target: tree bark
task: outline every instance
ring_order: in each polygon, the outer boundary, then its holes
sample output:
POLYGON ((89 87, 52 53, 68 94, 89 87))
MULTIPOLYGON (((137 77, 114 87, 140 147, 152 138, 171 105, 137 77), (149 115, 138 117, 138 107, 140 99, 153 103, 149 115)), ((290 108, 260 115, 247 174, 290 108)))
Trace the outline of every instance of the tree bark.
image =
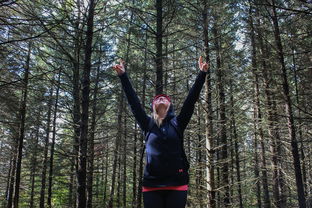
POLYGON ((7 202, 9 194, 10 189, 10 185, 11 175, 13 165, 12 163, 13 153, 11 152, 10 158, 9 169, 7 175, 7 181, 5 195, 5 199, 2 203, 2 207, 7 207, 7 202))
POLYGON ((268 69, 271 68, 267 62, 269 58, 269 52, 264 45, 263 37, 264 34, 260 28, 262 24, 259 15, 258 9, 256 7, 257 19, 257 25, 259 26, 254 29, 258 32, 258 37, 260 48, 261 56, 262 74, 264 81, 264 89, 267 109, 268 119, 268 132, 271 142, 272 161, 273 175, 273 203, 275 207, 280 208, 286 207, 286 196, 283 176, 283 172, 281 169, 281 163, 280 159, 281 155, 281 145, 279 131, 276 105, 275 105, 273 101, 274 97, 272 91, 272 78, 269 78, 269 74, 268 69))
POLYGON ((50 150, 50 160, 48 182, 48 200, 47 198, 48 207, 51 208, 52 206, 52 190, 53 182, 52 184, 53 176, 54 158, 55 145, 56 131, 56 124, 58 108, 58 103, 60 86, 61 72, 61 68, 59 71, 57 83, 55 99, 54 108, 53 122, 52 139, 50 150))
POLYGON ((10 172, 9 187, 7 197, 8 202, 7 203, 7 208, 12 208, 14 193, 14 186, 16 170, 17 153, 18 151, 18 139, 16 138, 14 142, 13 150, 12 154, 12 158, 11 163, 10 172))
POLYGON ((134 138, 133 155, 133 164, 132 179, 133 183, 132 181, 132 208, 136 208, 137 196, 137 192, 138 188, 137 183, 137 170, 138 172, 137 163, 137 150, 138 136, 137 132, 138 130, 137 123, 135 123, 134 132, 134 138))
MULTIPOLYGON (((127 118, 128 117, 124 116, 124 129, 123 146, 123 171, 122 178, 123 186, 122 191, 123 189, 122 198, 122 203, 123 207, 127 207, 127 147, 128 143, 127 140, 128 136, 127 129, 127 118)), ((124 108, 126 108, 126 105, 124 105, 124 108)))
POLYGON ((243 201, 241 183, 241 179, 240 164, 239 147, 237 131, 235 114, 234 111, 234 102, 233 89, 232 87, 233 85, 231 81, 231 99, 230 97, 231 105, 231 126, 233 131, 234 147, 235 163, 236 175, 238 186, 237 192, 238 192, 239 203, 239 207, 242 208, 243 208, 243 201))
MULTIPOLYGON (((104 192, 103 195, 104 193, 103 199, 104 203, 106 203, 107 199, 107 195, 108 181, 108 172, 109 158, 108 143, 106 143, 106 147, 105 162, 105 170, 104 185, 103 183, 104 188, 104 192)), ((104 204, 105 207, 106 204, 104 204)))
POLYGON ((117 125, 117 133, 114 147, 115 147, 114 153, 113 168, 111 183, 111 189, 110 196, 107 208, 113 208, 114 202, 115 187, 116 177, 117 166, 119 155, 119 150, 121 141, 122 129, 122 121, 123 107, 124 97, 122 93, 123 92, 120 92, 118 102, 118 106, 117 125))
MULTIPOLYGON (((211 74, 211 70, 208 70, 206 77, 205 86, 205 99, 206 103, 205 108, 205 131, 206 153, 206 173, 207 187, 208 195, 207 193, 208 201, 208 208, 216 208, 215 193, 215 189, 214 166, 214 153, 213 130, 213 125, 212 121, 213 117, 212 102, 212 97, 211 74)), ((208 18, 208 0, 204 0, 204 9, 202 13, 203 23, 203 37, 204 43, 205 59, 206 63, 210 64, 210 55, 209 42, 208 23, 209 25, 208 18)))
POLYGON ((224 203, 222 203, 224 207, 229 207, 230 205, 230 195, 229 178, 229 174, 228 153, 227 146, 228 146, 227 142, 226 127, 227 120, 226 116, 225 97, 225 93, 223 83, 223 72, 224 74, 221 64, 221 46, 220 33, 218 23, 218 18, 219 17, 215 16, 215 21, 213 31, 214 36, 215 40, 216 56, 216 62, 217 84, 219 100, 219 111, 220 115, 219 120, 221 130, 220 131, 220 143, 221 141, 220 160, 222 161, 221 174, 221 186, 224 187, 223 202, 224 203))
POLYGON ((92 50, 93 28, 94 23, 93 20, 94 19, 95 1, 91 0, 89 2, 89 7, 87 19, 86 44, 85 42, 85 55, 83 76, 82 85, 82 103, 81 105, 82 109, 81 120, 81 129, 79 143, 79 149, 78 164, 77 176, 78 186, 77 190, 78 202, 78 208, 85 208, 87 199, 86 196, 86 183, 87 161, 87 150, 88 132, 89 110, 89 106, 90 82, 91 60, 92 50))
POLYGON ((30 190, 31 190, 30 192, 29 207, 32 208, 34 207, 34 200, 35 182, 35 177, 37 162, 38 145, 39 137, 39 133, 41 114, 41 109, 40 107, 37 117, 36 126, 37 124, 36 129, 35 140, 33 144, 34 147, 33 152, 31 159, 31 165, 30 182, 31 185, 30 190))
POLYGON ((46 135, 44 145, 43 159, 42 166, 41 182, 40 201, 39 207, 42 208, 46 207, 45 206, 45 198, 46 180, 47 165, 48 159, 48 155, 50 130, 51 116, 52 111, 53 93, 53 88, 51 88, 48 102, 47 122, 46 131, 46 135))
POLYGON ((260 108, 259 87, 259 81, 257 69, 258 68, 257 59, 257 52, 255 38, 255 32, 252 14, 252 8, 250 5, 249 12, 250 36, 251 41, 252 55, 252 71, 254 79, 254 112, 255 132, 255 136, 256 138, 259 134, 260 139, 261 151, 261 160, 262 168, 261 166, 262 174, 263 198, 263 204, 264 208, 270 208, 271 206, 269 194, 268 183, 267 171, 266 162, 265 150, 264 137, 262 125, 262 113, 260 108))
MULTIPOLYGON (((300 153, 302 165, 303 182, 304 186, 305 193, 306 195, 308 194, 307 190, 308 186, 307 175, 306 171, 307 172, 304 148, 303 137, 302 125, 301 116, 301 110, 299 107, 298 112, 298 117, 299 117, 298 121, 300 148, 300 153)), ((295 55, 295 50, 296 49, 292 48, 292 58, 293 62, 294 80, 295 86, 296 104, 298 106, 300 106, 299 93, 298 81, 297 66, 295 55)))
POLYGON ((21 176, 21 168, 23 152, 23 144, 25 135, 25 127, 26 113, 26 109, 28 90, 28 81, 30 66, 30 59, 32 42, 29 42, 28 47, 28 52, 25 67, 25 69, 23 81, 23 90, 22 101, 20 111, 20 121, 19 134, 19 138, 17 144, 17 150, 16 171, 15 178, 14 199, 13 208, 18 208, 19 204, 19 196, 20 196, 19 192, 21 176))
MULTIPOLYGON (((137 198, 136 202, 137 206, 136 208, 141 208, 142 206, 142 187, 143 169, 143 165, 144 147, 144 138, 141 133, 141 136, 139 142, 139 147, 141 147, 139 151, 140 156, 139 165, 139 173, 138 177, 139 181, 138 188, 137 198)), ((143 69, 144 67, 143 76, 142 95, 141 99, 142 103, 142 106, 145 107, 146 88, 147 78, 147 53, 148 39, 148 35, 146 30, 145 33, 145 39, 144 62, 143 69)))
POLYGON ((162 5, 162 0, 156 0, 156 5, 157 17, 156 15, 157 21, 156 41, 156 86, 156 94, 162 94, 163 92, 163 49, 162 45, 163 39, 163 24, 162 5))
MULTIPOLYGON (((122 207, 121 204, 121 182, 122 184, 121 175, 121 157, 122 159, 121 155, 118 155, 118 166, 117 171, 118 169, 117 178, 117 189, 116 198, 117 204, 116 202, 116 207, 122 207)), ((122 142, 121 140, 120 148, 121 150, 122 142)))
MULTIPOLYGON (((80 126, 81 118, 80 95, 80 55, 81 47, 80 38, 81 34, 80 25, 81 17, 80 19, 81 14, 80 7, 80 0, 77 0, 78 13, 78 17, 77 20, 75 24, 75 49, 74 51, 75 57, 73 61, 73 69, 72 73, 73 79, 72 81, 73 85, 73 92, 72 90, 73 98, 73 111, 72 109, 73 117, 73 127, 74 131, 73 140, 74 144, 73 145, 73 152, 74 170, 77 174, 78 170, 78 156, 79 148, 80 126)), ((73 194, 70 198, 69 202, 73 208, 77 206, 76 192, 74 191, 73 190, 77 183, 77 179, 78 178, 71 176, 71 182, 69 188, 69 193, 73 194)))
POLYGON ((204 207, 203 200, 203 191, 204 193, 202 181, 203 181, 203 169, 202 164, 203 160, 202 149, 203 148, 201 142, 202 144, 201 127, 201 123, 199 106, 197 104, 196 108, 197 120, 197 131, 196 138, 197 136, 196 149, 196 160, 197 164, 196 175, 196 197, 199 204, 199 207, 202 208, 204 207))
POLYGON ((31 161, 31 189, 30 198, 30 202, 29 204, 30 208, 33 208, 34 206, 34 200, 35 182, 35 175, 37 163, 38 144, 39 140, 40 123, 41 121, 41 108, 39 108, 39 110, 36 123, 37 127, 36 125, 35 142, 33 143, 34 147, 34 150, 31 161))
POLYGON ((283 85, 283 91, 285 106, 285 112, 287 117, 289 138, 291 142, 291 149, 293 157, 293 163, 295 171, 296 184, 297 188, 298 204, 300 208, 306 208, 306 201, 304 193, 304 187, 302 179, 302 174, 298 147, 298 143, 296 137, 296 131, 295 127, 292 107, 292 103, 290 95, 289 84, 287 78, 287 72, 285 63, 284 59, 284 55, 281 37, 280 36, 280 32, 276 9, 275 4, 275 0, 272 0, 272 14, 273 12, 272 18, 274 29, 274 35, 277 48, 278 56, 281 67, 281 73, 283 85))
MULTIPOLYGON (((88 166, 87 177, 87 208, 92 208, 93 194, 93 182, 94 162, 94 145, 96 126, 97 104, 98 87, 100 75, 100 66, 97 67, 97 68, 95 84, 93 99, 92 113, 91 120, 91 129, 89 141, 88 152, 88 163, 87 168, 88 166)), ((101 61, 98 62, 101 63, 101 61)))

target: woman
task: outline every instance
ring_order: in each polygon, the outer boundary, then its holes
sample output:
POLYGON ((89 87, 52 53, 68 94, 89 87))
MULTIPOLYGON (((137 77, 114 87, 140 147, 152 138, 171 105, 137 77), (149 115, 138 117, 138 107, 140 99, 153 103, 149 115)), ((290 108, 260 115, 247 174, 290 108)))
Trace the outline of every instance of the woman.
POLYGON ((157 95, 153 98, 152 105, 152 117, 148 116, 142 107, 138 98, 125 72, 124 63, 121 59, 119 64, 115 65, 113 68, 117 73, 120 79, 132 111, 140 127, 143 131, 145 135, 146 145, 146 164, 144 172, 143 185, 143 199, 145 208, 184 208, 186 204, 189 177, 188 174, 189 165, 184 152, 183 143, 183 133, 193 114, 195 104, 198 99, 200 92, 205 81, 206 73, 208 70, 208 64, 203 61, 201 56, 198 62, 200 71, 193 86, 190 91, 183 105, 179 115, 175 117, 170 97, 164 94, 157 95))

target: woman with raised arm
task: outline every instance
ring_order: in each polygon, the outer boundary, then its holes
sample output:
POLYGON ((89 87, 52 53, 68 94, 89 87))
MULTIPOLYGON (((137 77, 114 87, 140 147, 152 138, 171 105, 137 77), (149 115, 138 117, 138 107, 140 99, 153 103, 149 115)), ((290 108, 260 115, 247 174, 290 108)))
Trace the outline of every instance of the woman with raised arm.
POLYGON ((208 70, 208 63, 204 63, 201 56, 198 62, 200 71, 188 95, 183 104, 180 114, 175 116, 170 97, 164 94, 156 95, 152 101, 152 116, 148 116, 141 105, 139 99, 134 90, 125 71, 124 63, 121 59, 119 64, 112 67, 117 73, 121 81, 123 89, 125 93, 133 113, 137 121, 145 136, 146 148, 146 165, 144 170, 143 185, 142 189, 143 193, 144 208, 184 208, 186 204, 189 177, 188 173, 189 165, 184 151, 183 142, 183 133, 192 116, 196 102, 199 98, 200 92, 205 81, 206 73, 208 70))

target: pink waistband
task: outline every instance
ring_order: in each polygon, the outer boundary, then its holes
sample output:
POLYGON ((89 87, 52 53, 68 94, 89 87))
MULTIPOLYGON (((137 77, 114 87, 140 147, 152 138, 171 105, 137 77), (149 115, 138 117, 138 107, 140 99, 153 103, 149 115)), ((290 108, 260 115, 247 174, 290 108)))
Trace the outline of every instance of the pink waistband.
POLYGON ((154 191, 161 190, 170 190, 183 191, 187 191, 188 189, 188 185, 184 185, 180 186, 175 186, 159 187, 142 187, 142 192, 154 191))

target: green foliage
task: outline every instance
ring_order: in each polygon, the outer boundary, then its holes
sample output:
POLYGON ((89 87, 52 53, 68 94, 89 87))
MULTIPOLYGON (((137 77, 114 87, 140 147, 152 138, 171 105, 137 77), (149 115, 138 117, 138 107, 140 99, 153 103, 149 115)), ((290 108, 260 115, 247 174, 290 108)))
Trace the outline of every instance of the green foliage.
MULTIPOLYGON (((53 173, 52 203, 54 207, 72 207, 76 190, 75 169, 77 154, 75 149, 73 111, 74 102, 73 75, 75 70, 79 70, 79 88, 81 84, 84 63, 86 32, 87 1, 53 1, 35 0, 9 4, 1 3, 0 8, 3 12, 0 21, 0 58, 0 201, 6 203, 6 197, 16 142, 19 135, 20 107, 24 90, 22 81, 26 62, 28 42, 32 42, 27 105, 26 128, 23 151, 20 207, 29 207, 32 187, 31 177, 34 177, 34 206, 39 206, 44 143, 46 132, 49 92, 50 88, 54 90, 52 113, 55 109, 54 105, 58 74, 60 73, 60 88, 56 124, 56 138, 53 173)), ((221 206, 224 189, 221 185, 222 164, 227 163, 229 167, 229 172, 232 207, 239 207, 238 188, 240 183, 244 207, 258 207, 256 185, 258 180, 262 186, 262 172, 256 178, 254 169, 260 164, 263 150, 266 156, 270 196, 273 195, 273 141, 269 131, 270 119, 266 90, 270 92, 276 110, 273 124, 279 133, 281 152, 278 156, 285 179, 286 195, 289 205, 296 205, 296 189, 294 172, 285 115, 280 73, 280 65, 273 31, 270 5, 256 1, 221 1, 207 0, 209 48, 212 98, 212 112, 214 152, 213 156, 216 191, 221 206), (220 46, 222 81, 225 95, 226 131, 228 142, 227 150, 229 157, 225 160, 220 160, 220 133, 221 129, 218 79, 217 50, 220 46), (255 117, 255 75, 252 63, 254 57, 256 61, 259 90, 259 107, 262 113, 262 119, 259 123, 255 117), (256 55, 252 54, 250 16, 254 19, 256 55), (237 178, 234 141, 237 141, 241 176, 241 182, 237 178), (259 125, 263 130, 263 147, 255 144, 259 139, 259 125), (264 76, 265 69, 270 77, 267 81, 264 76), (236 123, 236 137, 234 133, 234 119, 236 123), (265 52, 261 46, 261 37, 264 44, 265 52), (255 161, 257 155, 259 164, 255 161)), ((119 96, 121 92, 119 80, 110 67, 120 58, 126 60, 126 70, 136 91, 148 114, 150 113, 150 101, 155 92, 156 75, 156 14, 155 1, 108 1, 98 0, 96 6, 91 75, 90 116, 93 112, 92 105, 96 103, 94 150, 94 164, 93 201, 94 207, 104 207, 108 203, 112 186, 115 188, 114 201, 116 207, 125 198, 127 207, 131 207, 135 200, 133 190, 138 193, 140 149, 143 137, 124 99, 121 106, 119 96), (99 77, 97 100, 93 100, 98 67, 99 77), (113 186, 114 157, 117 153, 116 182, 113 186), (121 111, 121 121, 117 119, 121 111)), ((311 54, 312 35, 311 4, 306 1, 277 1, 277 9, 294 114, 303 170, 310 173, 311 151, 311 117, 312 107, 310 103, 312 91, 311 54)), ((163 0, 163 62, 164 92, 171 96, 177 115, 198 72, 197 58, 205 53, 203 38, 203 6, 205 1, 163 0)), ((207 161, 206 136, 206 93, 204 89, 185 135, 185 146, 191 165, 191 176, 189 200, 190 207, 199 207, 208 203, 206 180, 207 161)), ((305 187, 307 191, 311 188, 311 177, 307 173, 305 187)))

